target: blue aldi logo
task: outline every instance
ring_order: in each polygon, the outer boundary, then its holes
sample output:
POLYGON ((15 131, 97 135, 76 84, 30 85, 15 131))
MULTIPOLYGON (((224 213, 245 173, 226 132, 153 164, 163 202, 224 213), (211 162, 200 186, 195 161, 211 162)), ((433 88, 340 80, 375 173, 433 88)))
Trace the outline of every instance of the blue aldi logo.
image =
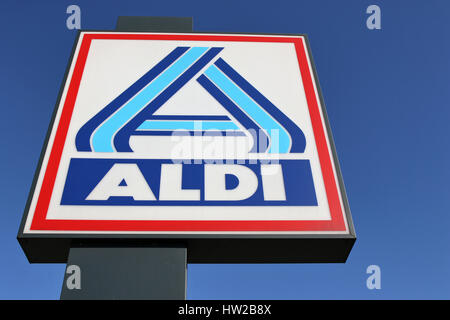
POLYGON ((302 36, 166 34, 82 32, 57 111, 25 226, 25 233, 70 231, 127 233, 240 232, 349 233, 348 226, 330 140, 305 41, 302 36))
MULTIPOLYGON (((302 130, 231 66, 219 56, 224 47, 177 47, 82 126, 76 136, 77 151, 117 153, 134 153, 129 141, 133 135, 170 137, 179 134, 203 136, 249 136, 250 144, 249 153, 276 154, 303 153, 307 144, 302 130), (223 108, 222 114, 175 115, 171 114, 157 115, 158 110, 190 81, 194 81, 223 108)), ((317 205, 309 160, 242 161, 238 164, 223 164, 223 159, 201 159, 200 163, 179 163, 174 159, 143 160, 117 159, 72 158, 61 203, 65 205, 231 205, 298 205, 313 206, 317 205)), ((187 101, 178 107, 188 108, 187 101)))

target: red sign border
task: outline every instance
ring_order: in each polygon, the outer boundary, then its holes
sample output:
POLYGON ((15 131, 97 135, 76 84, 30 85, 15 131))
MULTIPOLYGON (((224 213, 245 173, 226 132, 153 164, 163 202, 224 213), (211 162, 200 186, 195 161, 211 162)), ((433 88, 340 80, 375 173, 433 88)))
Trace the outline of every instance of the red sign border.
POLYGON ((83 33, 82 39, 55 136, 31 224, 30 231, 65 231, 134 232, 138 231, 159 232, 247 232, 264 231, 268 232, 329 231, 347 231, 344 219, 344 211, 341 205, 337 183, 334 172, 331 159, 312 76, 312 71, 308 62, 306 45, 304 37, 278 36, 234 35, 196 34, 150 34, 128 33, 83 33), (46 217, 68 130, 84 69, 92 40, 96 39, 109 40, 163 40, 263 42, 291 43, 295 46, 310 115, 331 216, 331 220, 256 220, 134 220, 63 220, 47 219, 46 217))

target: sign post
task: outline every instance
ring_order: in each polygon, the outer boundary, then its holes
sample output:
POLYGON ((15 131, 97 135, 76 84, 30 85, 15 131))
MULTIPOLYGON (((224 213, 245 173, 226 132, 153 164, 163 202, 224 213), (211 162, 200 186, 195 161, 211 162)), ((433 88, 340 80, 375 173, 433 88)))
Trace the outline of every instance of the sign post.
POLYGON ((85 300, 104 299, 113 300, 118 299, 123 300, 127 299, 140 300, 182 300, 186 298, 186 248, 142 247, 84 247, 76 248, 72 247, 69 254, 66 271, 61 293, 61 299, 68 300, 85 300))
MULTIPOLYGON (((344 186, 325 108, 306 35, 195 33, 190 30, 144 29, 157 22, 120 18, 116 32, 81 31, 75 45, 18 236, 19 241, 30 262, 68 262, 96 275, 88 277, 90 292, 82 298, 159 298, 183 298, 186 263, 266 263, 345 262, 356 239, 344 186), (123 286, 125 291, 113 296, 100 293, 123 286), (136 283, 146 283, 157 291, 145 293, 136 283), (108 260, 110 268, 100 275, 97 267, 108 260), (117 278, 119 274, 134 274, 110 284, 108 279, 117 278), (164 268, 156 261, 167 261, 175 268, 164 268), (168 292, 161 289, 164 284, 174 289, 168 292), (143 264, 151 266, 152 271, 146 273, 143 264), (135 287, 135 295, 125 294, 135 287), (122 261, 135 261, 127 265, 122 261)), ((74 294, 63 288, 62 298, 73 298, 74 294)), ((186 27, 186 20, 180 21, 179 25, 186 27)), ((68 272, 65 282, 73 279, 68 272)))

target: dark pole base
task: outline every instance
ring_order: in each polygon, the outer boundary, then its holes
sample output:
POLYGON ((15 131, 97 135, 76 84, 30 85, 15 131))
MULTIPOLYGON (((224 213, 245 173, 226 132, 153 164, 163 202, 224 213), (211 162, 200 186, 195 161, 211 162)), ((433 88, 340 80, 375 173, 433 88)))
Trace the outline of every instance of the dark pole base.
POLYGON ((70 249, 61 295, 61 300, 93 300, 111 299, 158 300, 186 300, 186 262, 187 252, 186 248, 132 248, 128 247, 120 248, 93 248, 83 247, 70 249))

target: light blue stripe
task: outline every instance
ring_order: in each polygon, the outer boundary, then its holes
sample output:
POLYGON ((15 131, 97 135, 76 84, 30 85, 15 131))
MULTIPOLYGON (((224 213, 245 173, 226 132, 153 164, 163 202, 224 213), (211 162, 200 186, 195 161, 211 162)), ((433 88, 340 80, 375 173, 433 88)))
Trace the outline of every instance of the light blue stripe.
POLYGON ((146 87, 122 107, 97 129, 92 138, 92 146, 94 151, 99 152, 113 152, 113 137, 119 129, 131 119, 143 108, 159 94, 166 87, 183 73, 199 58, 210 48, 204 47, 194 47, 189 50, 173 64, 146 87))
POLYGON ((174 130, 178 129, 191 130, 238 130, 239 128, 233 122, 229 121, 161 121, 149 120, 142 123, 138 128, 138 130, 174 130))
POLYGON ((279 145, 277 150, 273 146, 275 136, 271 139, 272 143, 268 153, 288 153, 290 146, 290 137, 286 130, 281 126, 257 104, 244 92, 227 77, 215 66, 211 65, 205 72, 206 76, 227 95, 256 122, 259 126, 265 129, 270 136, 272 136, 274 132, 273 130, 278 130, 279 145))

